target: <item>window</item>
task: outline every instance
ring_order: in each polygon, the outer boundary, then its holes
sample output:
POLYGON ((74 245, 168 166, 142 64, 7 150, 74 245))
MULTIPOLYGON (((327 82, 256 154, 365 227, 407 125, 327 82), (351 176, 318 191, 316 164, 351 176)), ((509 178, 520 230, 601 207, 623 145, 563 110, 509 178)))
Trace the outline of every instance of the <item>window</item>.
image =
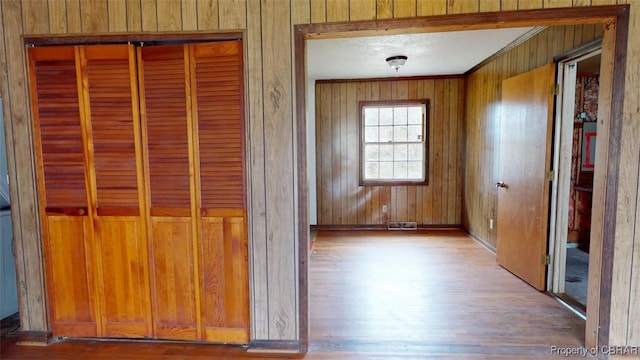
POLYGON ((428 100, 414 100, 410 101, 361 102, 359 107, 361 123, 360 160, 360 185, 389 185, 412 184, 426 184, 427 155, 426 146, 427 123, 426 119, 428 100))

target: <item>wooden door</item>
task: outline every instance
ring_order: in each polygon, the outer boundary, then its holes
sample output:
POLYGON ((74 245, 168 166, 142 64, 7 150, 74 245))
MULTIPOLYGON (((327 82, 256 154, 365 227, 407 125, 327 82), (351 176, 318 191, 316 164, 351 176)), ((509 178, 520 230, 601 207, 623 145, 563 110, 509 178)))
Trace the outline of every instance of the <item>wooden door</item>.
POLYGON ((145 161, 148 189, 150 230, 152 295, 154 312, 154 325, 157 338, 195 340, 201 339, 198 269, 196 260, 197 248, 195 213, 193 163, 190 108, 189 104, 186 48, 182 45, 169 46, 148 46, 138 49, 143 134, 146 152, 145 161))
POLYGON ((146 237, 146 226, 142 217, 145 206, 143 188, 141 142, 140 138, 135 57, 135 49, 130 45, 79 46, 79 60, 83 82, 84 115, 88 126, 87 138, 90 163, 89 178, 91 197, 94 201, 98 256, 97 272, 100 278, 102 297, 103 336, 133 338, 152 337, 146 237))
POLYGON ((502 81, 502 112, 500 132, 500 171, 497 185, 498 197, 497 226, 497 260, 499 264, 539 290, 545 290, 546 265, 545 261, 547 250, 549 207, 549 182, 548 174, 551 162, 551 139, 555 75, 555 64, 550 64, 502 81))
POLYGON ((29 48, 29 74, 34 124, 40 205, 47 270, 49 301, 53 334, 57 336, 98 336, 97 296, 93 261, 94 253, 92 224, 86 182, 87 164, 79 104, 75 49, 72 45, 55 48, 29 48))
POLYGON ((245 156, 244 105, 242 47, 240 40, 190 45, 192 103, 194 120, 194 135, 196 155, 196 193, 200 239, 200 262, 202 269, 204 340, 214 342, 247 343, 249 339, 248 243, 247 238, 245 156))
POLYGON ((141 216, 141 209, 145 207, 143 193, 139 190, 143 187, 134 50, 130 45, 75 46, 35 48, 29 50, 31 84, 39 170, 39 186, 46 252, 49 261, 48 280, 54 336, 148 337, 152 335, 151 329, 146 241, 146 228, 141 216))

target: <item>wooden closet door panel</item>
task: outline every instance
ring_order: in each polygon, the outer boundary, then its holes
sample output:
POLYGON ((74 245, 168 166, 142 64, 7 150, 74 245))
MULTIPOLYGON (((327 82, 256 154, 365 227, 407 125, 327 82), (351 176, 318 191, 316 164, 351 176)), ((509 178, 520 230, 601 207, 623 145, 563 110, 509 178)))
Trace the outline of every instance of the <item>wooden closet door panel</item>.
POLYGON ((76 73, 75 50, 70 46, 60 47, 56 53, 51 48, 29 48, 30 64, 30 74, 36 133, 36 141, 39 148, 40 176, 43 185, 45 206, 51 208, 87 207, 87 196, 85 182, 84 155, 76 73))
POLYGON ((93 294, 93 286, 90 265, 91 254, 85 243, 85 236, 88 232, 87 217, 67 216, 47 216, 47 226, 49 241, 48 256, 51 269, 50 284, 51 289, 50 293, 52 305, 52 323, 54 336, 97 336, 97 332, 93 294))
POLYGON ((29 64, 29 76, 33 114, 40 208, 42 218, 44 247, 46 261, 47 283, 53 335, 58 336, 98 336, 96 290, 92 247, 93 231, 88 210, 83 132, 80 113, 75 49, 72 45, 53 48, 28 48, 29 64))
POLYGON ((146 148, 151 216, 160 215, 191 216, 192 196, 189 127, 187 93, 185 78, 184 46, 168 46, 144 47, 139 50, 141 100, 143 116, 143 126, 146 148))
POLYGON ((196 294, 194 274, 192 270, 194 266, 194 254, 192 244, 193 235, 191 218, 162 217, 154 217, 152 225, 153 233, 153 266, 152 270, 155 275, 154 298, 156 304, 155 321, 157 338, 189 340, 198 339, 197 324, 199 315, 196 311, 196 294))
POLYGON ((145 207, 143 186, 141 141, 140 137, 136 69, 134 48, 129 45, 96 45, 82 47, 81 60, 83 66, 85 110, 90 128, 90 146, 92 164, 90 178, 95 203, 98 226, 96 230, 98 235, 101 265, 99 269, 103 288, 102 310, 104 337, 152 337, 151 310, 149 285, 146 224, 141 216, 145 207))
POLYGON ((239 40, 192 45, 192 80, 197 121, 199 168, 200 204, 201 209, 244 209, 246 205, 245 167, 244 96, 243 85, 242 44, 239 40))
POLYGON ((184 45, 170 46, 151 46, 138 49, 143 135, 146 154, 147 181, 149 185, 147 197, 150 205, 152 296, 155 334, 157 338, 188 340, 198 340, 202 339, 200 314, 198 272, 196 261, 197 239, 194 214, 195 210, 193 180, 192 140, 190 130, 191 124, 185 54, 184 45))
POLYGON ((201 236, 201 261, 203 273, 203 303, 205 340, 214 342, 247 343, 249 338, 249 302, 246 213, 244 104, 242 46, 240 40, 190 45, 192 96, 196 121, 195 136, 197 155, 197 175, 198 205, 201 236))
POLYGON ((145 257, 146 240, 141 233, 142 226, 140 217, 101 216, 99 220, 99 227, 101 242, 100 251, 103 265, 102 270, 103 274, 105 323, 103 336, 110 337, 142 338, 151 336, 147 319, 150 314, 148 290, 148 272, 141 260, 145 257))
POLYGON ((204 260, 203 275, 204 284, 203 288, 204 304, 205 340, 229 343, 247 343, 249 339, 248 325, 249 321, 248 294, 248 259, 245 215, 240 210, 238 216, 214 217, 207 217, 202 219, 202 252, 204 260))

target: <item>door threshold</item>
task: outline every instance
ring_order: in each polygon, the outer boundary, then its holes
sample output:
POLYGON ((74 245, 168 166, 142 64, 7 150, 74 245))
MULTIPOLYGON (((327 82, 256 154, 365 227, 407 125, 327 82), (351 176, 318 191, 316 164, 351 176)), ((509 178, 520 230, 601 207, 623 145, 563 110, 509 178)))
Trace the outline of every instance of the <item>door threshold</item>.
POLYGON ((586 320, 586 307, 571 297, 565 294, 557 293, 552 293, 548 293, 553 297, 559 302, 584 320, 586 320))

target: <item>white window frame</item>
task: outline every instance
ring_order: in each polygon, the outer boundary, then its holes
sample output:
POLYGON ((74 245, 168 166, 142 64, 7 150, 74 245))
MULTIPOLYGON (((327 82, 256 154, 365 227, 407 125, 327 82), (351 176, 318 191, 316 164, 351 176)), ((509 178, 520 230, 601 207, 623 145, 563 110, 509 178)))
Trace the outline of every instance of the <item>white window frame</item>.
MULTIPOLYGON (((382 185, 400 186, 405 185, 428 185, 428 124, 429 100, 398 100, 396 101, 363 101, 359 103, 358 113, 360 122, 359 137, 359 181, 361 186, 371 185, 375 186, 382 185), (377 140, 367 140, 366 131, 377 127, 379 132, 381 127, 393 127, 394 139, 396 128, 409 132, 409 127, 416 125, 408 124, 397 124, 392 120, 392 124, 372 124, 365 119, 366 109, 391 109, 391 112, 395 114, 394 109, 411 107, 422 107, 422 133, 418 137, 419 141, 415 139, 399 140, 392 139, 383 141, 378 137, 377 140), (377 159, 367 161, 366 154, 366 150, 367 145, 401 145, 407 144, 408 146, 421 144, 422 162, 421 176, 403 178, 402 175, 396 177, 395 171, 397 164, 406 163, 407 169, 411 160, 407 159, 393 160, 384 161, 377 159), (367 162, 375 164, 376 160, 380 163, 384 162, 388 164, 391 162, 394 169, 392 177, 366 177, 367 162)), ((395 147, 394 146, 393 156, 395 159, 395 147)), ((382 167, 378 165, 379 170, 382 167)))

